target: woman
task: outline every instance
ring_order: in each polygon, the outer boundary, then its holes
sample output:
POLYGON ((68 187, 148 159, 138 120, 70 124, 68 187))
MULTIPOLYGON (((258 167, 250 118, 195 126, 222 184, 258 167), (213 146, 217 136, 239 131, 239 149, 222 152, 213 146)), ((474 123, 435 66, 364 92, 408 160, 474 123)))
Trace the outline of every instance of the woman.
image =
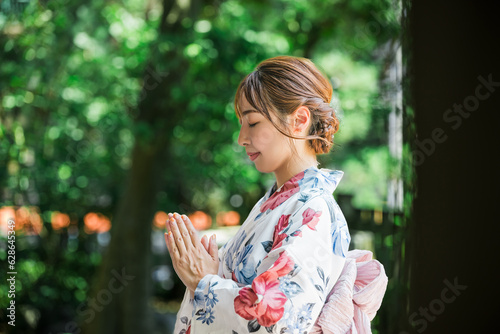
POLYGON ((198 240, 195 230, 186 215, 170 214, 166 242, 176 272, 187 288, 176 322, 174 333, 306 333, 311 330, 343 269, 351 237, 344 216, 332 194, 344 174, 340 170, 318 169, 317 154, 329 153, 334 135, 338 130, 339 122, 331 105, 332 88, 329 82, 307 58, 280 56, 263 61, 240 82, 235 98, 235 109, 241 125, 238 141, 260 172, 275 174, 276 182, 256 204, 235 236, 218 251, 215 238, 198 240))

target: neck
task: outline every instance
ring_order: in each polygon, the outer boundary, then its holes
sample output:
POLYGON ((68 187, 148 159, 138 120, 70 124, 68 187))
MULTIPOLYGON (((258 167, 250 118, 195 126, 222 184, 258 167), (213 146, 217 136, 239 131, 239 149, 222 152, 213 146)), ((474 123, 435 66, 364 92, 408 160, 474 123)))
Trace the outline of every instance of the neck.
POLYGON ((307 158, 301 159, 292 160, 282 168, 278 170, 274 171, 275 177, 276 177, 277 189, 280 187, 294 176, 308 168, 313 167, 317 167, 318 163, 315 156, 307 156, 307 158))

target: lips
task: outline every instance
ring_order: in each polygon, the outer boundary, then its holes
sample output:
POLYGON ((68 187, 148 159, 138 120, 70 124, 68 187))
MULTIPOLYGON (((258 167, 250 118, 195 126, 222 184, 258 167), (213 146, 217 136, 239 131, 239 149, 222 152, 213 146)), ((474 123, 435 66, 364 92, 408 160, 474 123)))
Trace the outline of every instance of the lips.
POLYGON ((252 161, 254 161, 260 154, 260 152, 252 152, 254 153, 247 152, 247 154, 252 161))

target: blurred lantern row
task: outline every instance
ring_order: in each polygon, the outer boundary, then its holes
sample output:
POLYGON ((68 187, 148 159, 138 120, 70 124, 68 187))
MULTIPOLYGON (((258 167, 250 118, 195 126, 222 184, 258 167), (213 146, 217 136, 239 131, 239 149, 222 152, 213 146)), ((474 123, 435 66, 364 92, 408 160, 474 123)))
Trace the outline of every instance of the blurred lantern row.
MULTIPOLYGON (((14 227, 15 230, 27 235, 39 235, 43 228, 43 221, 50 222, 53 230, 57 231, 61 231, 66 228, 70 231, 78 228, 77 219, 67 214, 56 211, 47 212, 42 215, 38 207, 34 206, 22 206, 18 207, 10 206, 5 206, 0 208, 0 234, 6 236, 9 229, 8 221, 12 218, 15 222, 14 227)), ((89 212, 83 218, 85 233, 89 234, 98 233, 98 234, 108 232, 111 227, 111 219, 101 213, 89 212)), ((188 215, 195 228, 200 231, 212 228, 212 217, 203 211, 196 211, 188 215)), ((240 215, 237 211, 219 212, 216 217, 216 226, 235 226, 240 224, 240 215)), ((153 220, 153 227, 157 229, 165 229, 165 224, 168 217, 167 213, 163 211, 157 211, 153 220)))
MULTIPOLYGON (((188 215, 188 217, 192 223, 195 229, 199 231, 208 229, 212 227, 212 217, 206 213, 202 211, 196 211, 193 213, 188 215)), ((221 212, 217 214, 216 219, 216 226, 234 226, 240 224, 240 216, 238 212, 234 211, 229 211, 227 212, 221 212)), ((158 211, 155 215, 153 222, 154 226, 160 229, 165 229, 168 217, 167 213, 162 211, 158 211)))

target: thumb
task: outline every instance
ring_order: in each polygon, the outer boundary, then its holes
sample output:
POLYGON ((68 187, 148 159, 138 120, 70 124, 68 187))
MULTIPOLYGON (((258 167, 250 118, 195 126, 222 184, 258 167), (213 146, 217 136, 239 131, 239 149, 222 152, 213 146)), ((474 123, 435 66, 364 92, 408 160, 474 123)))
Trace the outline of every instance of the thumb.
POLYGON ((210 238, 210 242, 209 253, 214 259, 218 258, 218 247, 216 241, 216 236, 214 233, 210 238))

